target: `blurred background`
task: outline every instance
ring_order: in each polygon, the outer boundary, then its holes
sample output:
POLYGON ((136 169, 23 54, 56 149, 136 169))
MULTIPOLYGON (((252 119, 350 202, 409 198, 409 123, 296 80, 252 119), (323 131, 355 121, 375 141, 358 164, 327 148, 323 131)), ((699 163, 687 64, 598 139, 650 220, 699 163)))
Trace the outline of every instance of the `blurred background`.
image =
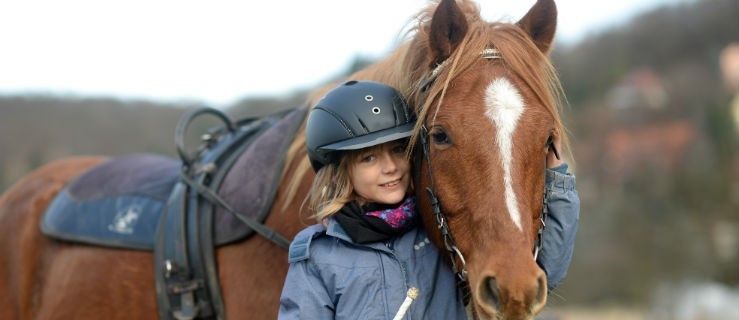
MULTIPOLYGON (((559 0, 559 33, 552 56, 569 101, 563 116, 571 133, 582 206, 575 256, 567 279, 551 296, 543 319, 739 319, 739 22, 739 4, 734 0, 637 1, 624 8, 596 1, 559 0)), ((202 105, 214 106, 237 118, 268 113, 302 104, 311 88, 343 77, 387 54, 396 44, 408 19, 424 5, 425 1, 347 3, 320 1, 236 10, 225 4, 209 4, 209 9, 186 2, 154 2, 145 6, 123 6, 81 1, 82 7, 69 7, 67 2, 39 4, 30 0, 28 6, 0 9, 0 133, 0 193, 39 165, 62 157, 84 154, 119 155, 146 152, 175 156, 174 128, 183 112, 202 105), (239 25, 245 19, 255 24, 239 25)), ((485 16, 490 20, 518 20, 534 1, 518 1, 510 8, 482 0, 483 12, 501 10, 485 16)))

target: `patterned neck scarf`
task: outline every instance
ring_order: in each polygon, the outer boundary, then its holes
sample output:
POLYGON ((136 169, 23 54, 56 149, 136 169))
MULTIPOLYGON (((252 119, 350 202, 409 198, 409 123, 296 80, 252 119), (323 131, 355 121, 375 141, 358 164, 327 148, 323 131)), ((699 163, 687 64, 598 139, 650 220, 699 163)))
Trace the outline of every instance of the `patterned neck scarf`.
POLYGON ((360 207, 355 201, 349 203, 333 216, 336 221, 341 225, 354 242, 363 244, 388 240, 403 233, 415 225, 416 218, 414 197, 407 197, 403 202, 398 205, 387 205, 371 203, 360 207))
POLYGON ((415 217, 415 202, 413 197, 407 197, 399 207, 366 212, 365 215, 377 217, 383 220, 393 228, 399 229, 409 224, 415 217))

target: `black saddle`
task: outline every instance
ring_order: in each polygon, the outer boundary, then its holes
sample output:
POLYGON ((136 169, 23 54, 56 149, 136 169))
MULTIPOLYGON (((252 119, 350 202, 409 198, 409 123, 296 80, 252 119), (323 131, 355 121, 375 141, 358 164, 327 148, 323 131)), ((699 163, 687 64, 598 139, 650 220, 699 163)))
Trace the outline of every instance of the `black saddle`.
POLYGON ((307 112, 306 107, 258 119, 247 119, 234 124, 225 115, 214 109, 199 109, 186 114, 177 126, 176 139, 180 160, 156 155, 140 154, 115 158, 93 168, 69 183, 54 199, 41 220, 42 232, 57 239, 118 248, 154 251, 158 301, 161 319, 192 319, 196 317, 223 317, 224 313, 216 269, 214 247, 242 240, 257 232, 286 248, 290 242, 261 224, 270 210, 279 182, 286 152, 307 112), (197 116, 208 113, 218 116, 227 125, 210 131, 195 157, 190 157, 184 149, 184 138, 187 125, 197 116))

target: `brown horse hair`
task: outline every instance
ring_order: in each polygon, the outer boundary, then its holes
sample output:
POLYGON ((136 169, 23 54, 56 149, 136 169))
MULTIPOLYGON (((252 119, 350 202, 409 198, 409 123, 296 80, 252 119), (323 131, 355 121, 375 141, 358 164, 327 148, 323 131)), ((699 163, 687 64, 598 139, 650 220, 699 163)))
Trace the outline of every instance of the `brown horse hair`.
MULTIPOLYGON (((566 101, 563 89, 555 69, 545 52, 540 51, 525 31, 515 24, 494 22, 488 23, 481 19, 478 5, 470 0, 456 0, 465 15, 469 29, 459 46, 448 59, 452 59, 438 76, 437 80, 444 84, 432 86, 423 94, 420 89, 420 81, 430 73, 431 57, 427 55, 429 46, 427 34, 430 30, 431 18, 437 6, 436 2, 424 9, 415 16, 416 25, 404 34, 409 41, 401 45, 387 57, 347 77, 353 80, 369 80, 381 82, 396 88, 415 109, 418 119, 426 119, 431 106, 435 102, 435 114, 443 103, 444 95, 452 81, 481 59, 480 54, 484 49, 495 48, 500 52, 501 60, 506 68, 512 73, 518 75, 531 88, 539 101, 553 117, 555 130, 562 140, 562 145, 567 152, 568 158, 572 162, 571 149, 568 136, 559 114, 566 101), (421 106, 422 94, 426 95, 421 106)), ((291 146, 292 157, 302 157, 300 167, 290 181, 289 190, 295 190, 310 167, 305 150, 305 131, 301 130, 291 146)), ((420 134, 423 121, 418 121, 408 147, 412 148, 420 134)), ((333 86, 330 85, 315 91, 311 99, 311 105, 333 86)), ((295 191, 288 193, 288 201, 295 196, 295 191)), ((288 163, 292 161, 297 158, 289 158, 288 163)))

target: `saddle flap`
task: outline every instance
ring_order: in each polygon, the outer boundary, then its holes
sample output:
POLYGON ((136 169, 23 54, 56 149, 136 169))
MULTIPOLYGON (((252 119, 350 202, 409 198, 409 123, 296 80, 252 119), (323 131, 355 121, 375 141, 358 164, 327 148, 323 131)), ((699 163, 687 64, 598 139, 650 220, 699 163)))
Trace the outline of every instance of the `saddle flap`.
MULTIPOLYGON (((228 199, 235 212, 246 218, 259 222, 263 222, 271 209, 280 181, 287 151, 306 113, 305 109, 295 109, 278 122, 269 128, 240 155, 233 165, 227 172, 218 190, 218 195, 224 199, 228 199)), ((253 231, 223 208, 217 207, 214 218, 216 245, 222 245, 243 239, 251 235, 253 231)))

